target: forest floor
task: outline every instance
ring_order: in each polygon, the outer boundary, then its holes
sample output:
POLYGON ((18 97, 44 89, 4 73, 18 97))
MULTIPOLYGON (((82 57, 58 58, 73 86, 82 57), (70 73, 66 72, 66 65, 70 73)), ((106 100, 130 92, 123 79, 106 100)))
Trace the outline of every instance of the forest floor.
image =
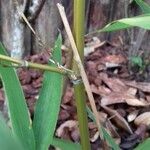
MULTIPOLYGON (((129 66, 129 61, 127 56, 128 50, 122 45, 117 43, 101 42, 96 38, 86 40, 85 55, 85 67, 90 83, 92 91, 94 95, 96 105, 100 115, 100 119, 102 123, 107 130, 119 145, 120 145, 121 149, 127 150, 131 150, 140 143, 146 138, 150 136, 148 129, 150 122, 150 66, 144 67, 146 69, 142 70, 136 66, 129 66)), ((61 104, 61 108, 57 125, 56 136, 66 139, 70 139, 77 142, 79 141, 79 135, 75 102, 72 85, 69 82, 61 104)), ((30 69, 24 68, 20 68, 18 71, 19 76, 24 92, 27 102, 29 109, 33 116, 35 103, 37 98, 38 98, 39 90, 42 85, 43 74, 41 71, 30 69)), ((94 123, 89 119, 90 139, 92 146, 92 150, 98 150, 100 146, 99 138, 97 129, 94 123)), ((45 64, 48 60, 46 54, 38 54, 25 58, 28 60, 34 62, 45 64)), ((4 94, 3 89, 0 89, 0 103, 2 107, 4 100, 4 94)), ((65 54, 63 60, 65 64, 65 54)))

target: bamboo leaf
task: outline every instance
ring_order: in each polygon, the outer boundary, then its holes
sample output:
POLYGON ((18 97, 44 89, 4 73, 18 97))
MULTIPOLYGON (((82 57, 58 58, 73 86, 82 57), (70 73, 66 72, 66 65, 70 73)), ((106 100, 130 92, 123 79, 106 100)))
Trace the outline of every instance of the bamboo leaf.
POLYGON ((143 142, 144 143, 139 144, 139 146, 133 150, 149 150, 150 144, 150 138, 149 138, 147 139, 143 142))
MULTIPOLYGON (((24 147, 25 148, 29 150, 34 150, 35 148, 34 134, 33 133, 32 126, 29 115, 28 110, 20 83, 15 70, 13 67, 11 67, 11 63, 6 62, 5 64, 9 65, 10 67, 5 67, 1 65, 0 66, 0 74, 4 88, 5 92, 6 99, 7 101, 10 118, 11 121, 13 134, 18 138, 24 147)), ((0 54, 5 55, 6 55, 4 48, 0 42, 0 54)))
POLYGON ((74 143, 70 141, 56 138, 53 138, 52 143, 53 146, 56 147, 60 148, 62 150, 81 150, 81 145, 78 143, 74 143))
POLYGON ((11 131, 6 124, 0 112, 0 146, 2 150, 4 150, 17 149, 22 150, 21 146, 20 146, 18 142, 17 144, 17 139, 14 138, 11 132, 11 131))
POLYGON ((135 0, 136 2, 140 7, 144 14, 145 13, 146 15, 146 13, 150 13, 150 6, 142 0, 135 0))
MULTIPOLYGON (((44 74, 44 79, 42 89, 41 89, 39 98, 36 105, 35 114, 34 118, 33 125, 36 141, 36 145, 37 145, 36 149, 39 150, 46 150, 52 142, 53 137, 57 121, 60 108, 61 98, 62 94, 63 80, 63 76, 59 74, 46 71, 44 74)), ((55 43, 53 54, 53 59, 58 62, 61 63, 61 49, 62 39, 60 34, 56 42, 55 43)), ((48 65, 53 66, 55 65, 50 63, 50 64, 48 65)))
POLYGON ((103 28, 97 31, 98 32, 106 32, 115 31, 128 28, 134 27, 138 27, 143 28, 149 30, 150 30, 150 14, 145 14, 143 15, 130 18, 126 18, 115 21, 112 22, 107 25, 103 28))

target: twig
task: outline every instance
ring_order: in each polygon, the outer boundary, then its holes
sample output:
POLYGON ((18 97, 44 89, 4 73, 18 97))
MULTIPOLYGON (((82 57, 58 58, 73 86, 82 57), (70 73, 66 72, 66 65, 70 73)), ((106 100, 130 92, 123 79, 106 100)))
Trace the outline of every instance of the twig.
MULTIPOLYGON (((90 102, 91 107, 96 119, 96 123, 98 127, 98 129, 101 127, 99 119, 99 115, 96 108, 95 102, 90 86, 87 76, 82 63, 79 55, 78 52, 73 36, 68 22, 64 9, 64 8, 61 4, 57 3, 57 6, 59 10, 59 12, 61 16, 63 23, 69 39, 73 52, 74 56, 74 59, 77 64, 78 67, 83 81, 88 97, 88 98, 90 102)), ((101 134, 101 138, 103 138, 102 133, 101 134)))
POLYGON ((21 18, 22 16, 22 18, 32 32, 34 34, 38 41, 39 46, 43 47, 44 49, 45 47, 45 45, 42 41, 40 37, 36 34, 35 30, 34 30, 29 22, 23 12, 20 8, 18 2, 18 0, 13 0, 14 4, 16 7, 17 11, 20 16, 21 18))
MULTIPOLYGON (((73 71, 68 69, 55 67, 52 67, 48 65, 44 65, 35 63, 29 62, 25 60, 20 60, 16 59, 6 56, 0 54, 0 60, 1 60, 13 63, 13 64, 17 64, 13 67, 27 67, 36 69, 40 69, 41 70, 54 72, 59 73, 65 75, 73 75, 73 71)), ((5 67, 5 64, 1 64, 4 65, 5 67)), ((6 65, 7 67, 7 64, 6 65)))

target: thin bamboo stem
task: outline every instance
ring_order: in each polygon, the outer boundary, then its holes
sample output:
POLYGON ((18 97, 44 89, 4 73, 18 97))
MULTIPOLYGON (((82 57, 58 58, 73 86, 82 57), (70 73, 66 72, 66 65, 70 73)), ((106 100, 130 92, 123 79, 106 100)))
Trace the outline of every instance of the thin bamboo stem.
MULTIPOLYGON (((82 150, 91 150, 91 148, 89 138, 88 121, 86 109, 86 98, 85 91, 83 83, 78 83, 80 84, 75 84, 74 87, 75 97, 77 109, 77 113, 79 124, 80 135, 82 150)), ((81 59, 82 59, 83 62, 84 56, 84 28, 85 10, 85 0, 74 0, 74 24, 73 28, 74 32, 74 36, 79 52, 78 50, 81 59)), ((77 65, 75 62, 75 66, 73 67, 74 73, 75 71, 78 75, 79 74, 79 70, 77 65)), ((74 56, 75 58, 75 55, 74 56)))
MULTIPOLYGON (((57 5, 59 9, 60 14, 64 24, 66 32, 67 32, 68 37, 71 44, 72 49, 74 54, 74 58, 80 72, 80 74, 82 78, 88 97, 92 110, 96 119, 96 122, 98 129, 101 129, 101 125, 99 119, 99 115, 96 108, 95 102, 90 86, 86 73, 84 69, 84 67, 80 58, 76 44, 71 31, 68 21, 66 17, 65 10, 64 12, 64 7, 62 5, 58 4, 57 5)), ((101 131, 101 137, 103 140, 103 134, 101 131)))
MULTIPOLYGON (((59 73, 65 75, 70 74, 73 72, 70 70, 66 70, 61 68, 55 67, 50 66, 36 63, 29 62, 24 60, 20 60, 16 59, 6 56, 0 54, 0 60, 7 61, 5 62, 10 62, 17 65, 17 66, 14 67, 27 67, 35 69, 37 69, 45 71, 49 71, 59 73)), ((1 64, 4 65, 6 64, 1 64)))
MULTIPOLYGON (((83 150, 89 150, 91 149, 89 137, 88 123, 88 119, 86 109, 86 98, 85 91, 83 83, 79 83, 81 84, 74 85, 75 97, 77 108, 77 114, 79 123, 80 135, 81 141, 81 145, 83 150)), ((84 31, 85 23, 85 0, 74 0, 74 5, 73 27, 74 37, 78 50, 78 52, 82 62, 83 62, 84 56, 84 37, 85 29, 84 31)), ((74 71, 79 73, 77 64, 75 62, 74 71)))

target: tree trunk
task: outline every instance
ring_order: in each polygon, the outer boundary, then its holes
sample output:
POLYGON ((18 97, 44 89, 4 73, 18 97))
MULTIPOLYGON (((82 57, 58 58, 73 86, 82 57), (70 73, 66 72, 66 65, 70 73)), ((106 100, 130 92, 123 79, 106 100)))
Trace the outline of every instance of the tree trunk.
MULTIPOLYGON (((23 54, 25 49, 24 46, 24 24, 22 23, 18 13, 17 12, 16 8, 12 0, 7 0, 9 1, 4 0, 3 2, 2 0, 0 1, 1 3, 1 37, 2 41, 8 51, 11 55, 12 57, 21 58, 21 57, 23 54)), ((23 5, 20 1, 20 7, 24 6, 23 5)))
MULTIPOLYGON (((53 46, 55 39, 58 34, 59 29, 60 31, 61 25, 61 19, 56 6, 56 3, 60 1, 57 0, 47 0, 37 19, 35 20, 34 24, 34 28, 36 32, 43 42, 46 47, 46 48, 51 47, 53 46)), ((31 52, 36 53, 42 50, 42 47, 39 47, 39 41, 33 37, 32 39, 33 51, 31 52)))
MULTIPOLYGON (((3 0, 5 1, 0 0, 0 5, 1 9, 0 14, 1 22, 0 24, 1 40, 12 57, 18 58, 20 59, 25 54, 30 54, 32 53, 41 51, 42 48, 39 47, 39 42, 37 38, 32 34, 30 30, 26 24, 21 18, 17 10, 17 6, 14 5, 13 0, 3 0)), ((23 12, 29 20, 31 25, 32 25, 37 34, 41 39, 46 46, 47 47, 52 47, 57 34, 59 29, 61 25, 61 21, 58 13, 58 9, 56 7, 56 3, 61 1, 59 0, 50 0, 52 1, 44 0, 35 0, 31 1, 21 0, 18 3, 19 10, 23 12)))
MULTIPOLYGON (((10 54, 15 57, 20 58, 25 54, 25 55, 38 52, 44 49, 40 47, 38 41, 32 33, 28 27, 20 18, 13 3, 13 0, 0 0, 0 39, 3 43, 7 49, 10 54)), ((34 0, 30 1, 24 0, 19 0, 19 7, 25 14, 30 21, 31 24, 34 28, 39 37, 41 38, 44 43, 46 47, 52 47, 57 34, 58 34, 58 29, 61 29, 62 24, 58 12, 56 5, 57 2, 62 2, 65 6, 68 18, 69 18, 71 24, 72 18, 72 1, 68 0, 34 0)), ((136 4, 129 4, 129 0, 86 0, 86 21, 85 25, 86 33, 100 29, 105 25, 111 21, 125 17, 129 17, 141 14, 140 10, 136 4)), ((125 44, 129 44, 132 50, 132 46, 138 48, 134 45, 138 42, 137 38, 139 33, 139 29, 132 29, 128 30, 123 30, 111 33, 103 33, 97 34, 101 40, 108 40, 118 42, 120 36, 125 44)), ((150 36, 147 30, 146 34, 143 34, 144 39, 141 39, 142 43, 141 48, 145 50, 149 50, 150 44, 149 40, 150 36)), ((150 0, 146 0, 149 2, 150 4, 150 0)))

